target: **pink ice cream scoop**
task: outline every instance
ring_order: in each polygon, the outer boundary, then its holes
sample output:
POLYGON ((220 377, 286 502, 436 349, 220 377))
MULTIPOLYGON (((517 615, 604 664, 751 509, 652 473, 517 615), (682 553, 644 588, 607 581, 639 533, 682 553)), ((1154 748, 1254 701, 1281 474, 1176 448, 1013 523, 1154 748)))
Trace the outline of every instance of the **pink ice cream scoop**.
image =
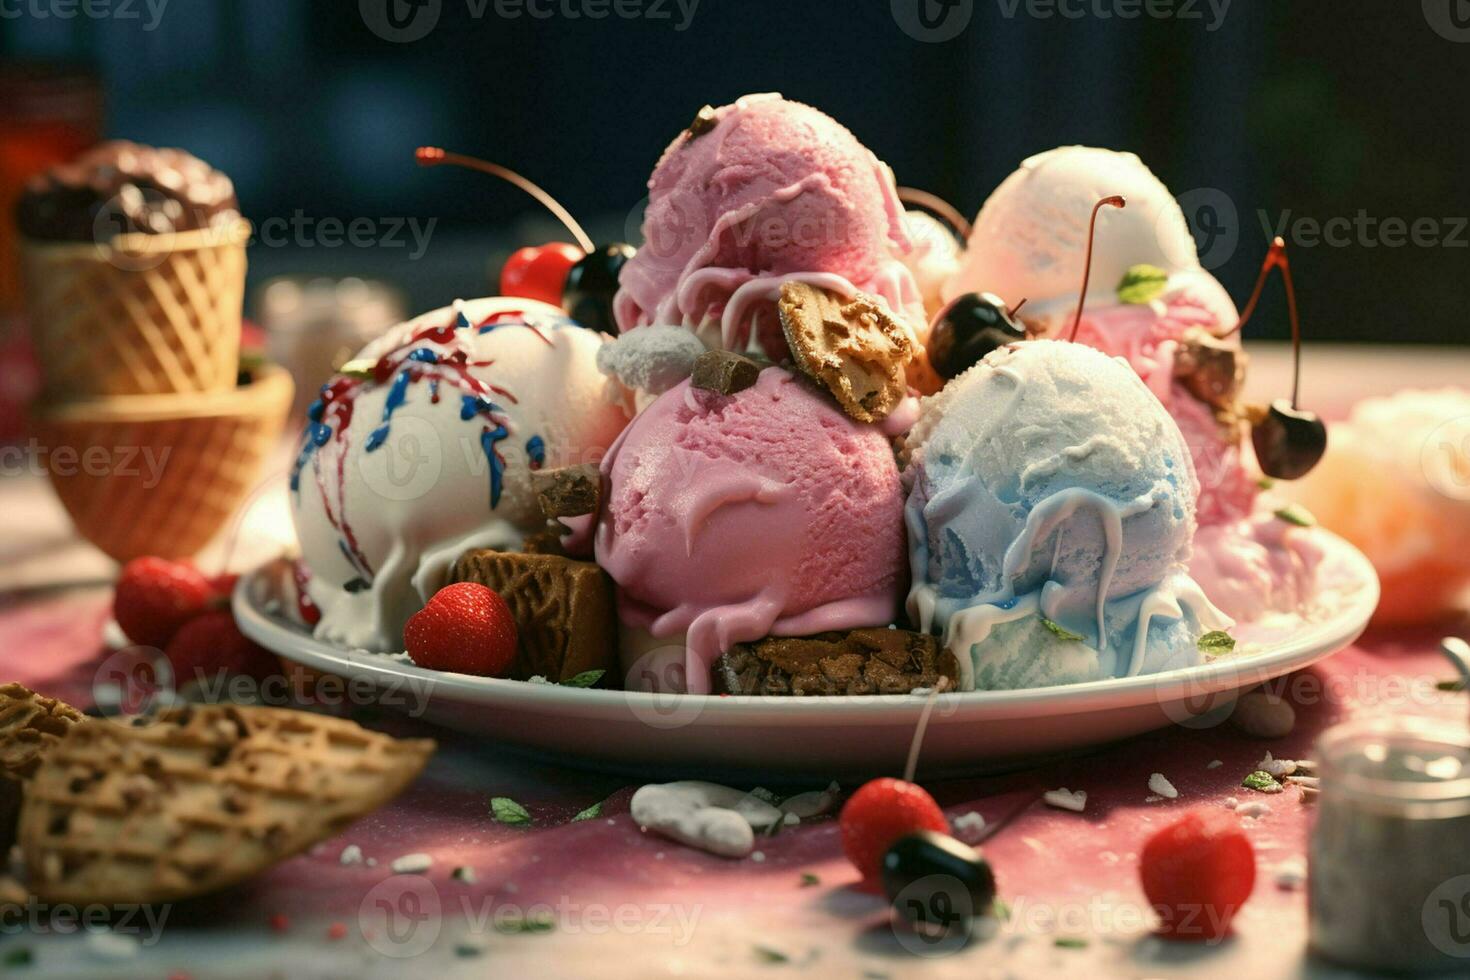
POLYGON ((810 106, 767 94, 747 96, 730 105, 706 111, 665 150, 649 181, 649 198, 643 226, 644 243, 623 268, 613 310, 621 331, 652 324, 688 326, 711 348, 762 349, 778 360, 786 352, 774 306, 782 281, 796 278, 846 294, 859 290, 879 297, 913 329, 915 342, 922 342, 927 323, 918 284, 900 258, 912 248, 891 171, 843 126, 810 106))
POLYGON ((754 386, 728 396, 693 388, 686 381, 657 398, 616 441, 602 466, 606 500, 595 534, 596 559, 618 584, 619 612, 625 631, 637 631, 679 652, 683 676, 662 686, 707 694, 713 661, 731 645, 772 635, 799 636, 823 631, 884 625, 893 621, 908 582, 901 482, 890 444, 878 429, 854 422, 808 384, 780 368, 766 368, 754 386))
MULTIPOLYGON (((1201 527, 1242 519, 1251 513, 1258 490, 1258 476, 1248 462, 1244 429, 1237 425, 1220 423, 1212 407, 1199 399, 1174 374, 1175 356, 1185 335, 1196 327, 1217 336, 1230 326, 1221 323, 1212 297, 1201 297, 1187 288, 1172 291, 1154 303, 1110 305, 1084 313, 1075 340, 1126 360, 1163 404, 1182 431, 1194 461, 1201 488, 1196 512, 1201 527)), ((1070 317, 1062 329, 1070 330, 1070 317)))

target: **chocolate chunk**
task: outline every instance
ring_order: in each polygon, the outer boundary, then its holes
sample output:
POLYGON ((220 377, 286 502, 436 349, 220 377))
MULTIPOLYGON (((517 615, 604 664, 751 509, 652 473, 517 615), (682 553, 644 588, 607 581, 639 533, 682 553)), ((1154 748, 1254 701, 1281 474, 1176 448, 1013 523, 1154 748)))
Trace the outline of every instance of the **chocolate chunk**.
POLYGON ((781 696, 900 694, 934 686, 944 677, 952 690, 958 682, 958 665, 952 653, 941 648, 938 638, 899 629, 867 628, 843 632, 828 632, 802 638, 767 638, 754 643, 736 644, 715 663, 713 677, 715 693, 781 696))
POLYGON ((589 463, 532 472, 532 486, 544 515, 549 519, 581 516, 598 513, 601 496, 601 478, 597 467, 589 463))
POLYGON ((711 350, 699 356, 694 363, 691 382, 693 387, 726 395, 730 395, 750 387, 756 383, 762 367, 751 359, 734 352, 722 350, 711 350))
POLYGON ((1199 328, 1192 328, 1182 338, 1175 356, 1174 374, 1197 399, 1217 408, 1227 408, 1233 404, 1244 383, 1247 359, 1245 353, 1199 328))
POLYGON ((787 281, 782 287, 777 313, 797 368, 827 388, 849 416, 863 422, 876 422, 887 416, 906 394, 906 369, 916 353, 910 335, 879 300, 861 293, 850 298, 798 281, 787 281))
POLYGON ((697 113, 694 119, 686 130, 687 139, 692 140, 714 129, 718 122, 714 108, 709 105, 705 105, 697 113))
POLYGON ((602 669, 617 677, 617 626, 612 579, 597 565, 556 555, 476 550, 465 553, 457 561, 450 577, 457 582, 476 582, 494 590, 509 604, 519 632, 519 650, 510 675, 522 681, 537 675, 559 682, 590 670, 602 669))

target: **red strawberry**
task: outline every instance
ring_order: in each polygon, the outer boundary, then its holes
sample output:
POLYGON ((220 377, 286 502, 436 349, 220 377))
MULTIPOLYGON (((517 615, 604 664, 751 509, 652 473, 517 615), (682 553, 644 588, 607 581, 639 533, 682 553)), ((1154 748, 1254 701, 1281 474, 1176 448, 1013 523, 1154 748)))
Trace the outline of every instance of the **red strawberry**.
POLYGON ((243 635, 228 610, 205 611, 179 629, 164 651, 173 671, 176 689, 194 680, 213 681, 221 674, 250 676, 260 681, 280 674, 280 664, 275 656, 243 635))
POLYGON ((1212 807, 1193 810, 1149 838, 1140 855, 1140 873, 1145 894, 1162 920, 1160 932, 1175 939, 1216 940, 1227 934, 1230 922, 1252 892, 1256 871, 1255 854, 1251 843, 1234 814, 1212 807))
POLYGON ((205 610, 213 594, 209 581, 191 564, 152 557, 141 557, 128 562, 123 569, 115 592, 114 617, 127 638, 136 644, 163 648, 184 623, 205 610))
POLYGON ((918 785, 892 778, 880 778, 868 782, 849 798, 840 813, 839 826, 845 853, 867 882, 878 880, 883 856, 896 839, 923 829, 948 834, 948 822, 935 800, 918 785))
POLYGON ((214 598, 225 606, 229 605, 235 587, 240 577, 238 573, 223 572, 208 579, 214 598))
POLYGON ((517 652, 517 629, 510 609, 502 597, 487 587, 473 583, 455 583, 440 589, 422 609, 410 619, 405 629, 404 638, 408 653, 415 664, 432 669, 503 678, 508 675, 517 652))

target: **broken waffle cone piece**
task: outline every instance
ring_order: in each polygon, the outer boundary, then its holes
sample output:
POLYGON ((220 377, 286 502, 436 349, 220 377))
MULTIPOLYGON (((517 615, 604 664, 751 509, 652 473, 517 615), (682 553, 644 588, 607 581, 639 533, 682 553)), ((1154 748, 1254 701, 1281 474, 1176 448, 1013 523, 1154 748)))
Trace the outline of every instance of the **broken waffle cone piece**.
POLYGON ((364 729, 350 721, 283 709, 218 705, 174 709, 135 725, 93 720, 73 727, 43 760, 26 789, 18 833, 31 891, 44 903, 121 904, 172 901, 207 893, 242 881, 330 836, 398 795, 421 771, 435 747, 430 740, 400 740, 364 729))
POLYGON ((39 695, 17 683, 0 684, 0 773, 19 780, 30 777, 39 765, 44 754, 57 744, 70 728, 85 719, 81 712, 61 701, 39 695))
POLYGON ((792 280, 782 285, 778 311, 785 336, 798 369, 828 388, 849 416, 863 422, 876 422, 887 416, 906 395, 905 369, 916 353, 908 333, 879 300, 861 293, 848 299, 822 288, 792 280))
POLYGON ((1231 409, 1244 383, 1248 357, 1244 351, 1230 345, 1199 328, 1191 328, 1181 340, 1175 354, 1174 374, 1196 398, 1218 409, 1231 409))
POLYGON ((900 694, 935 687, 943 678, 949 690, 958 687, 958 665, 953 654, 942 648, 937 638, 904 630, 879 627, 824 633, 798 638, 769 637, 753 643, 736 644, 716 661, 713 680, 715 693, 774 696, 857 695, 900 694))
POLYGON ((752 359, 731 351, 719 350, 710 350, 696 358, 690 383, 692 387, 725 395, 731 395, 752 386, 757 382, 762 366, 752 359))
POLYGON ((521 681, 537 675, 553 681, 566 680, 586 671, 601 669, 615 675, 617 663, 617 627, 612 579, 596 564, 551 554, 473 550, 462 555, 452 570, 451 581, 479 583, 498 593, 508 603, 518 628, 519 648, 510 676, 521 681))
POLYGON ((551 520, 595 514, 599 511, 601 496, 601 477, 597 466, 589 463, 532 472, 532 486, 544 516, 551 520))

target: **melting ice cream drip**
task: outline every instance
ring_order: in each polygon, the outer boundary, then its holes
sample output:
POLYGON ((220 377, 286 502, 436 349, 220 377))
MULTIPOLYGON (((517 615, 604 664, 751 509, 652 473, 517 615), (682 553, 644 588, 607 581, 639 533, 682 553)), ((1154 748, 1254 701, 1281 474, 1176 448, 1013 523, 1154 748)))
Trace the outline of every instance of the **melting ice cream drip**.
MULTIPOLYGON (((492 511, 500 504, 506 461, 498 444, 511 436, 511 424, 495 397, 515 405, 519 401, 509 390, 476 377, 472 370, 492 367, 494 360, 471 360, 466 338, 486 334, 507 323, 525 326, 550 347, 552 341, 520 310, 500 311, 475 325, 459 310, 449 324, 421 329, 397 347, 378 358, 367 375, 340 376, 322 387, 321 397, 309 407, 306 433, 291 472, 290 489, 299 495, 302 472, 310 462, 326 516, 339 535, 341 551, 369 585, 375 572, 358 544, 346 514, 345 465, 350 445, 348 432, 357 398, 365 391, 388 382, 390 386, 379 425, 372 430, 363 448, 369 453, 379 450, 389 438, 394 413, 405 403, 410 386, 427 381, 431 403, 439 403, 444 383, 461 393, 460 419, 464 421, 481 420, 480 443, 489 467, 489 498, 492 511), (333 442, 337 443, 335 506, 318 450, 333 442)), ((531 435, 526 444, 532 470, 544 464, 546 445, 541 435, 531 435)))

